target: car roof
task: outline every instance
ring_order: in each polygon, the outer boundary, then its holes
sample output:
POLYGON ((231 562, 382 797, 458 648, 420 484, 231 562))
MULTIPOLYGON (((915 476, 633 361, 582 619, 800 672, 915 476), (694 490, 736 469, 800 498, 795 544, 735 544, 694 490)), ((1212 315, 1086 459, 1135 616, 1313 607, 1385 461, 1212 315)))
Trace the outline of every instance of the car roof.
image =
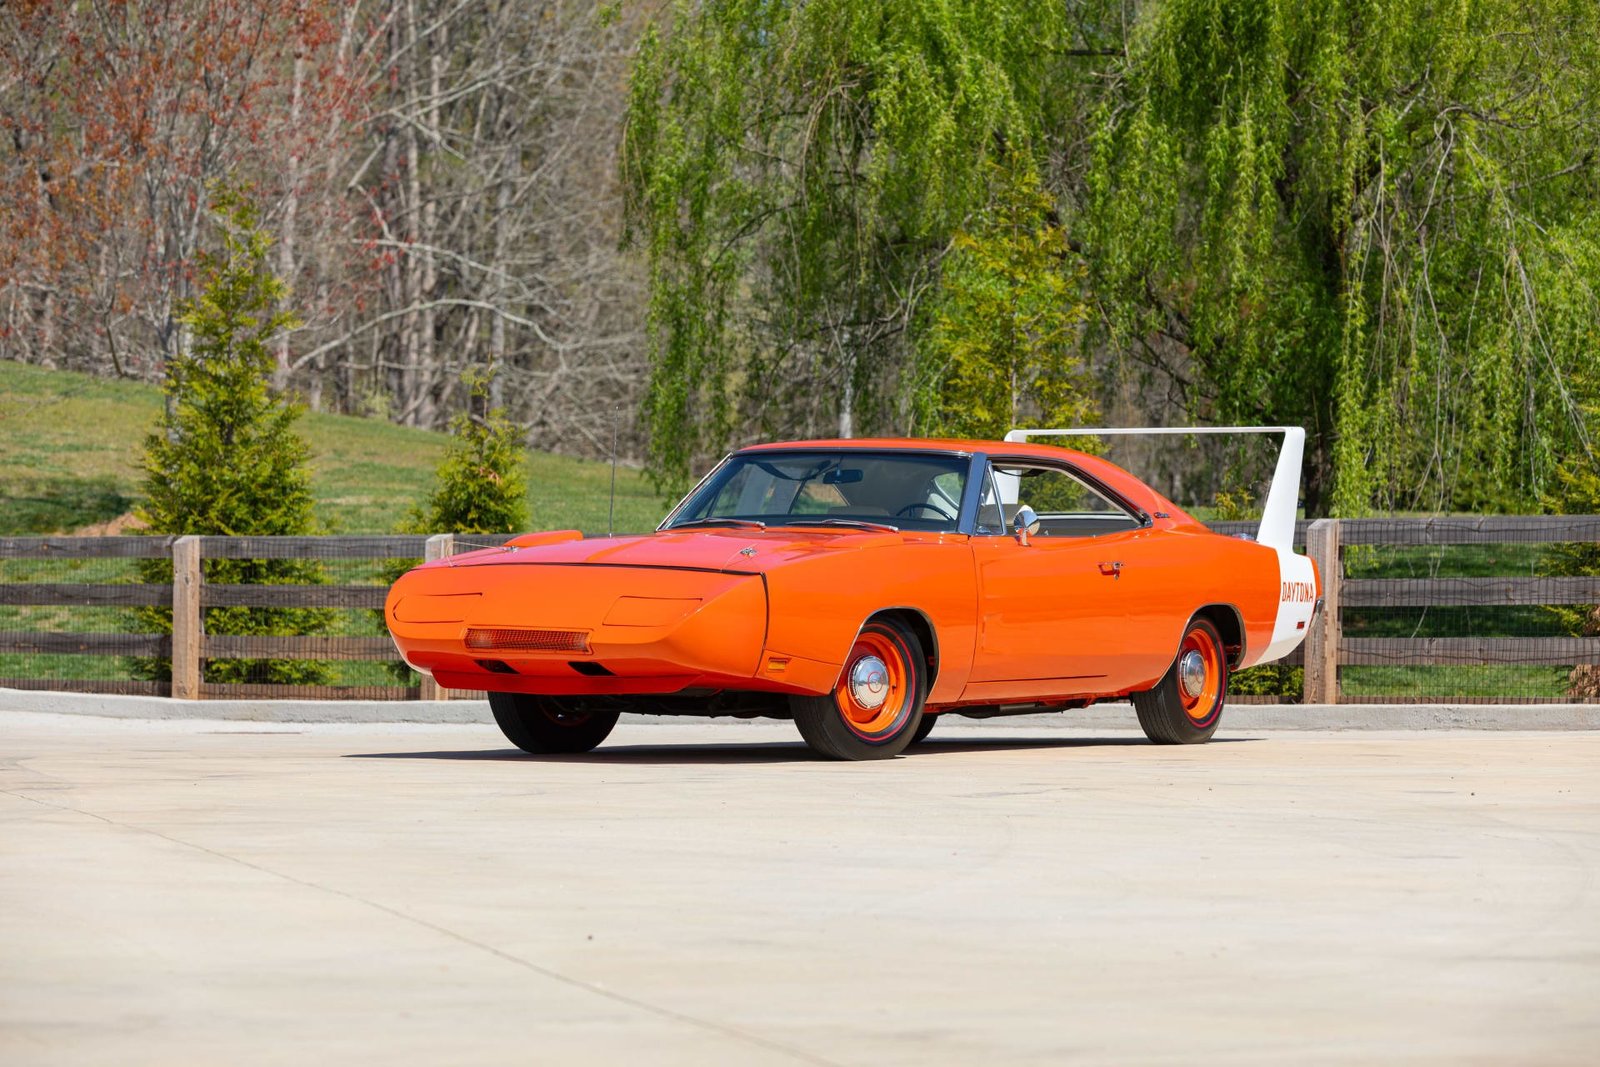
POLYGON ((789 441, 757 444, 736 450, 735 454, 771 451, 826 449, 862 451, 937 451, 964 454, 983 452, 992 458, 1035 459, 1068 463, 1097 479, 1132 503, 1150 512, 1161 511, 1195 521, 1170 501, 1123 468, 1099 457, 1082 452, 1051 445, 993 440, 903 438, 851 438, 789 441))
POLYGON ((800 440, 756 444, 737 449, 738 453, 757 451, 777 451, 803 449, 828 449, 874 451, 939 451, 971 454, 976 452, 1011 455, 1033 455, 1039 458, 1079 458, 1087 454, 1056 446, 975 439, 901 438, 850 438, 833 439, 800 440))

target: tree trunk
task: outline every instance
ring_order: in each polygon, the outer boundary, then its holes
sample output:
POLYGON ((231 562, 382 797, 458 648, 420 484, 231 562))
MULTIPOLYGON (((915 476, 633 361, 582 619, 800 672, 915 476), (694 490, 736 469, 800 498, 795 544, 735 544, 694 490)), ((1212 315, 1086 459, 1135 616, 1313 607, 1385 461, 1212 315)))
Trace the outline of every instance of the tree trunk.
MULTIPOLYGON (((279 277, 291 285, 296 276, 295 242, 299 203, 299 186, 301 179, 301 159, 300 144, 297 139, 290 147, 286 163, 284 209, 282 222, 277 237, 279 277)), ((304 46, 302 42, 297 45, 292 71, 289 110, 290 130, 298 132, 302 122, 302 104, 305 67, 304 46)), ((279 393, 287 389, 290 372, 290 331, 284 330, 275 341, 275 361, 272 380, 273 389, 279 393)), ((295 294, 291 291, 286 298, 292 302, 295 294)))

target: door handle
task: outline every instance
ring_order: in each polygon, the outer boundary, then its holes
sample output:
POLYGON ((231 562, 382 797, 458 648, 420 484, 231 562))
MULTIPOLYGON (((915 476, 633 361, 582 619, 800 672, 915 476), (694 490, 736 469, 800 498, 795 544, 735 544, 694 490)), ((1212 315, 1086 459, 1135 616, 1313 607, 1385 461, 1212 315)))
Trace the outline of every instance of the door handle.
POLYGON ((1099 567, 1100 573, 1104 576, 1109 576, 1119 580, 1121 571, 1124 565, 1122 561, 1115 561, 1113 562, 1103 562, 1099 563, 1099 567))

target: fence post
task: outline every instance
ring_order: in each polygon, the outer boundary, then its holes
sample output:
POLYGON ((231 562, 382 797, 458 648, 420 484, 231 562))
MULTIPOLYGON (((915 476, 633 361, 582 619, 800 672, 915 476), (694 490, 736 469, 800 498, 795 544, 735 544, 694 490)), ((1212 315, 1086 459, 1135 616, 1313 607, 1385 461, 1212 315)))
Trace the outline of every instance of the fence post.
POLYGON ((1307 530, 1307 554, 1316 561, 1323 585, 1324 609, 1313 622, 1305 645, 1303 702, 1310 704, 1335 704, 1339 702, 1338 657, 1340 638, 1340 588, 1342 580, 1342 564, 1339 520, 1322 518, 1311 523, 1307 530))
POLYGON ((201 608, 201 592, 203 580, 201 538, 191 535, 177 538, 172 544, 173 581, 172 600, 171 696, 176 699, 195 700, 200 698, 203 619, 201 608))
MULTIPOLYGON (((430 562, 448 557, 454 553, 454 535, 449 533, 428 536, 425 546, 425 561, 430 562)), ((419 700, 449 700, 449 691, 437 683, 431 675, 423 674, 420 679, 419 700)))

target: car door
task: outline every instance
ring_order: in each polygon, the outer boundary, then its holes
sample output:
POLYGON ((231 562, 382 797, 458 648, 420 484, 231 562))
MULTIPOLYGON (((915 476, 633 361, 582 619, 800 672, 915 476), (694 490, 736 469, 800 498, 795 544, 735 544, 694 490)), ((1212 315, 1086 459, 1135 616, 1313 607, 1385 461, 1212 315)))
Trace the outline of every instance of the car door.
POLYGON ((1047 697, 1108 693, 1136 683, 1155 652, 1146 614, 1129 609, 1151 602, 1151 584, 1159 580, 1148 519, 1071 469, 1034 461, 1010 463, 1002 459, 993 461, 972 547, 978 587, 979 629, 973 667, 964 699, 1022 701, 1047 697), (1025 543, 1007 528, 1024 505, 1039 514, 1039 525, 1025 543))

